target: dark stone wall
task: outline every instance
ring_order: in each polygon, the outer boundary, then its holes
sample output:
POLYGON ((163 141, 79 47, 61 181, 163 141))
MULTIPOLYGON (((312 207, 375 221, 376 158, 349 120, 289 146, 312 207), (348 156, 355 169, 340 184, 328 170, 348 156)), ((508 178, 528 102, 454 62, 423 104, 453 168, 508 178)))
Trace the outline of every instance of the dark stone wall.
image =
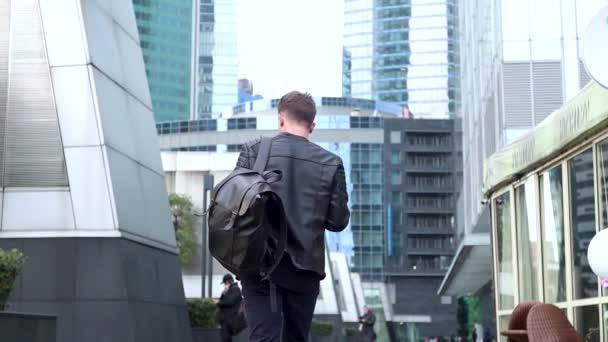
POLYGON ((186 309, 179 260, 175 254, 119 238, 33 238, 29 239, 0 239, 0 249, 19 248, 27 257, 26 264, 9 299, 10 311, 32 312, 57 316, 57 340, 63 342, 124 342, 192 342, 189 317, 186 309))
POLYGON ((57 337, 56 327, 57 321, 56 317, 7 312, 0 312, 0 329, 1 341, 6 342, 57 342, 57 337))

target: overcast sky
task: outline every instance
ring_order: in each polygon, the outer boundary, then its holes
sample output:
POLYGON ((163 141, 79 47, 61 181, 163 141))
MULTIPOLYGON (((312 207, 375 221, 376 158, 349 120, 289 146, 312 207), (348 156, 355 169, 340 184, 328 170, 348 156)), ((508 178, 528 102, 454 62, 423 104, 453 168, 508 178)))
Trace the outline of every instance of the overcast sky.
POLYGON ((252 79, 254 86, 254 92, 268 98, 277 98, 291 90, 309 91, 314 96, 341 96, 343 11, 343 0, 241 0, 240 4, 239 23, 239 77, 252 79))

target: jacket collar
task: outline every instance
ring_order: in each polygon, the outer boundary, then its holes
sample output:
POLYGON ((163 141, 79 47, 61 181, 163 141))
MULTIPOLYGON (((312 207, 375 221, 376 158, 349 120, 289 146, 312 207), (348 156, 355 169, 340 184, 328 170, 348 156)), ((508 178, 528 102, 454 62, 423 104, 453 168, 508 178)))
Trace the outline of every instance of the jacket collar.
POLYGON ((286 132, 281 132, 280 131, 279 136, 289 137, 287 138, 293 138, 297 139, 304 140, 308 141, 308 139, 304 137, 293 134, 286 132))

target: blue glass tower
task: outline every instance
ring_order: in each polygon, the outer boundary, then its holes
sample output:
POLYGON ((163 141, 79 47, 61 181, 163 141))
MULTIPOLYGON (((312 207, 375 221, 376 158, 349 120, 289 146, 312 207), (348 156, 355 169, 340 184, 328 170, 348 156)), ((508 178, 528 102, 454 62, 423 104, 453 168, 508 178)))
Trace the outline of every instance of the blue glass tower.
POLYGON ((408 106, 417 118, 451 118, 455 116, 459 95, 458 68, 458 22, 456 1, 375 0, 345 0, 345 46, 351 57, 351 84, 353 97, 395 102, 408 106))

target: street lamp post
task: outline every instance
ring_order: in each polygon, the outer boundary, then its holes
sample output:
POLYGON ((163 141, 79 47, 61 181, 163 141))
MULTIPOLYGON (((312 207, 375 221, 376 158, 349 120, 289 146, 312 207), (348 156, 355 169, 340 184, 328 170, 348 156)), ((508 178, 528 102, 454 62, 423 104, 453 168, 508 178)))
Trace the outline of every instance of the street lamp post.
MULTIPOLYGON (((206 281, 207 275, 209 284, 208 288, 207 297, 212 298, 212 278, 213 274, 212 263, 208 245, 208 223, 207 214, 203 214, 202 218, 201 247, 201 297, 204 297, 205 293, 206 281)), ((214 183, 214 176, 209 174, 204 176, 203 185, 203 211, 207 212, 208 203, 207 198, 208 192, 212 191, 214 183)))

